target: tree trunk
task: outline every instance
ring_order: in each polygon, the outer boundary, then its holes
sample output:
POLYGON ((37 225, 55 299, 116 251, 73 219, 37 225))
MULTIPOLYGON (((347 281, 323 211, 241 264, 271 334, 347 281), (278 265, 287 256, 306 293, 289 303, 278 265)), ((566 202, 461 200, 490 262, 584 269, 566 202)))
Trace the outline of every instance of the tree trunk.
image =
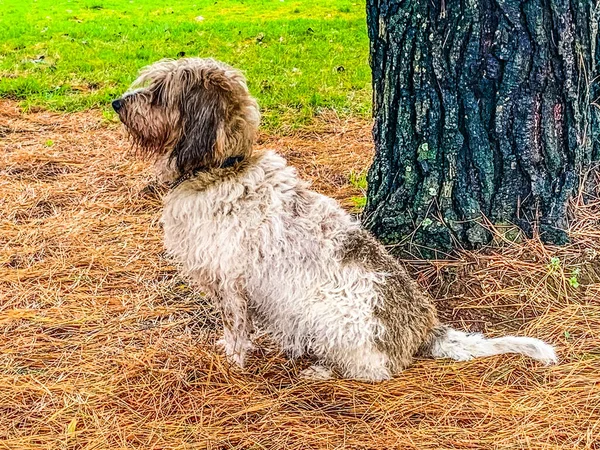
POLYGON ((600 110, 597 104, 600 91, 597 78, 600 73, 599 0, 367 0, 367 10, 373 77, 376 157, 368 175, 368 200, 363 216, 364 223, 384 242, 427 257, 439 256, 457 247, 473 248, 489 242, 491 237, 484 219, 500 227, 518 226, 530 236, 537 229, 545 242, 560 244, 567 242, 569 201, 577 192, 582 175, 592 162, 600 160, 600 110))

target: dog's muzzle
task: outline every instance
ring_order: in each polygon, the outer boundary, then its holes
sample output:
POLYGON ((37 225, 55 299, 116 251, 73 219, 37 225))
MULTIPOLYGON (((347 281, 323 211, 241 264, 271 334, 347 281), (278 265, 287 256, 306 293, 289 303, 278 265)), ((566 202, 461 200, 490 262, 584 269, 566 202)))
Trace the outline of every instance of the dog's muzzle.
POLYGON ((112 102, 112 106, 116 113, 117 111, 117 114, 122 107, 123 105, 123 103, 122 99, 117 99, 112 102))

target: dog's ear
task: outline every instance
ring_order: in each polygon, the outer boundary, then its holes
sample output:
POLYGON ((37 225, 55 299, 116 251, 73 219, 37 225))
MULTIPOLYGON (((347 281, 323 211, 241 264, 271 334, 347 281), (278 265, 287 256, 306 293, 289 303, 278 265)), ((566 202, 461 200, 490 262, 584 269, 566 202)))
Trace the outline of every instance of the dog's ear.
POLYGON ((213 86, 206 88, 202 86, 193 87, 192 92, 187 92, 181 101, 180 108, 182 133, 180 139, 175 146, 171 155, 175 162, 177 168, 182 175, 201 167, 209 167, 221 164, 223 157, 223 143, 224 123, 226 119, 226 104, 223 92, 213 86))

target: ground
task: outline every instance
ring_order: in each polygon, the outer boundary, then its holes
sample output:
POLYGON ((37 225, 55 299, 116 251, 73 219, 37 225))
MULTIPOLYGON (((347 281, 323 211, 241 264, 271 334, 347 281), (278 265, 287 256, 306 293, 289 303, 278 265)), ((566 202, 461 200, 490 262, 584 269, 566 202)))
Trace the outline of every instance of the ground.
POLYGON ((421 360, 390 382, 371 384, 344 380, 306 381, 297 376, 311 361, 286 359, 263 336, 245 371, 229 366, 215 345, 221 324, 210 302, 189 287, 164 257, 160 225, 161 196, 147 187, 153 178, 148 167, 128 155, 128 143, 108 105, 125 90, 141 67, 163 57, 214 56, 243 69, 264 113, 259 147, 279 150, 317 190, 335 198, 354 214, 364 203, 365 174, 372 157, 370 113, 371 93, 364 2, 349 0, 181 0, 169 3, 159 0, 0 0, 0 448, 15 449, 420 449, 599 449, 600 419, 600 203, 598 192, 586 192, 587 203, 575 200, 569 246, 544 246, 536 239, 505 242, 500 232, 493 246, 478 252, 461 252, 449 261, 406 261, 407 267, 424 289, 434 297, 443 320, 458 328, 495 334, 517 333, 541 338, 556 345, 561 363, 547 368, 523 357, 507 355, 463 363, 421 360))
MULTIPOLYGON (((600 448, 600 307, 596 299, 600 289, 598 266, 600 208, 597 202, 578 207, 572 226, 572 244, 563 248, 546 247, 535 240, 503 244, 483 252, 461 254, 455 261, 413 261, 408 265, 417 279, 438 301, 442 317, 460 329, 481 329, 492 335, 516 331, 556 344, 561 364, 547 368, 520 356, 502 356, 463 363, 422 360, 390 382, 371 384, 343 380, 307 381, 297 376, 310 362, 286 360, 265 339, 245 370, 230 367, 214 345, 221 326, 211 304, 182 281, 164 257, 159 224, 160 199, 146 189, 151 177, 148 167, 127 155, 128 144, 120 128, 98 110, 66 114, 41 111, 27 114, 13 101, 0 101, 0 449, 118 449, 262 448, 299 449, 316 448, 381 449, 600 448)), ((341 119, 332 114, 316 117, 312 126, 294 134, 262 133, 259 146, 278 149, 319 190, 338 199, 351 211, 362 192, 348 180, 369 166, 372 150, 369 122, 361 119, 341 119)))

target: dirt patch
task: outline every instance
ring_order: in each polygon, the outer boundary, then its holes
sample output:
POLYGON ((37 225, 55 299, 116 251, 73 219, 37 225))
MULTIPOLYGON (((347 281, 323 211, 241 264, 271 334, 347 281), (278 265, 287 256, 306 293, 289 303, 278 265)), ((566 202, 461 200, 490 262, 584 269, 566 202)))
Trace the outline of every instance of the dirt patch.
MULTIPOLYGON (((45 112, 22 114, 13 102, 0 101, 0 446, 13 449, 102 448, 237 448, 460 449, 521 448, 551 449, 598 448, 597 429, 600 418, 600 275, 599 202, 578 206, 569 247, 547 247, 534 240, 479 252, 465 252, 453 261, 410 261, 415 278, 442 304, 442 317, 465 329, 482 329, 495 336, 513 330, 556 343, 562 364, 548 369, 522 357, 503 356, 460 363, 422 360, 393 380, 375 385, 341 380, 308 383, 297 376, 307 361, 291 361, 263 342, 245 370, 231 368, 214 346, 221 325, 212 304, 182 281, 163 253, 159 196, 148 187, 152 177, 147 166, 127 156, 128 145, 117 125, 106 123, 98 112, 61 115, 45 112), (571 286, 575 272, 580 286, 571 286)), ((317 190, 334 197, 350 209, 359 190, 349 183, 349 174, 367 169, 372 156, 369 123, 325 118, 312 130, 291 136, 262 135, 259 147, 279 150, 317 190)))

